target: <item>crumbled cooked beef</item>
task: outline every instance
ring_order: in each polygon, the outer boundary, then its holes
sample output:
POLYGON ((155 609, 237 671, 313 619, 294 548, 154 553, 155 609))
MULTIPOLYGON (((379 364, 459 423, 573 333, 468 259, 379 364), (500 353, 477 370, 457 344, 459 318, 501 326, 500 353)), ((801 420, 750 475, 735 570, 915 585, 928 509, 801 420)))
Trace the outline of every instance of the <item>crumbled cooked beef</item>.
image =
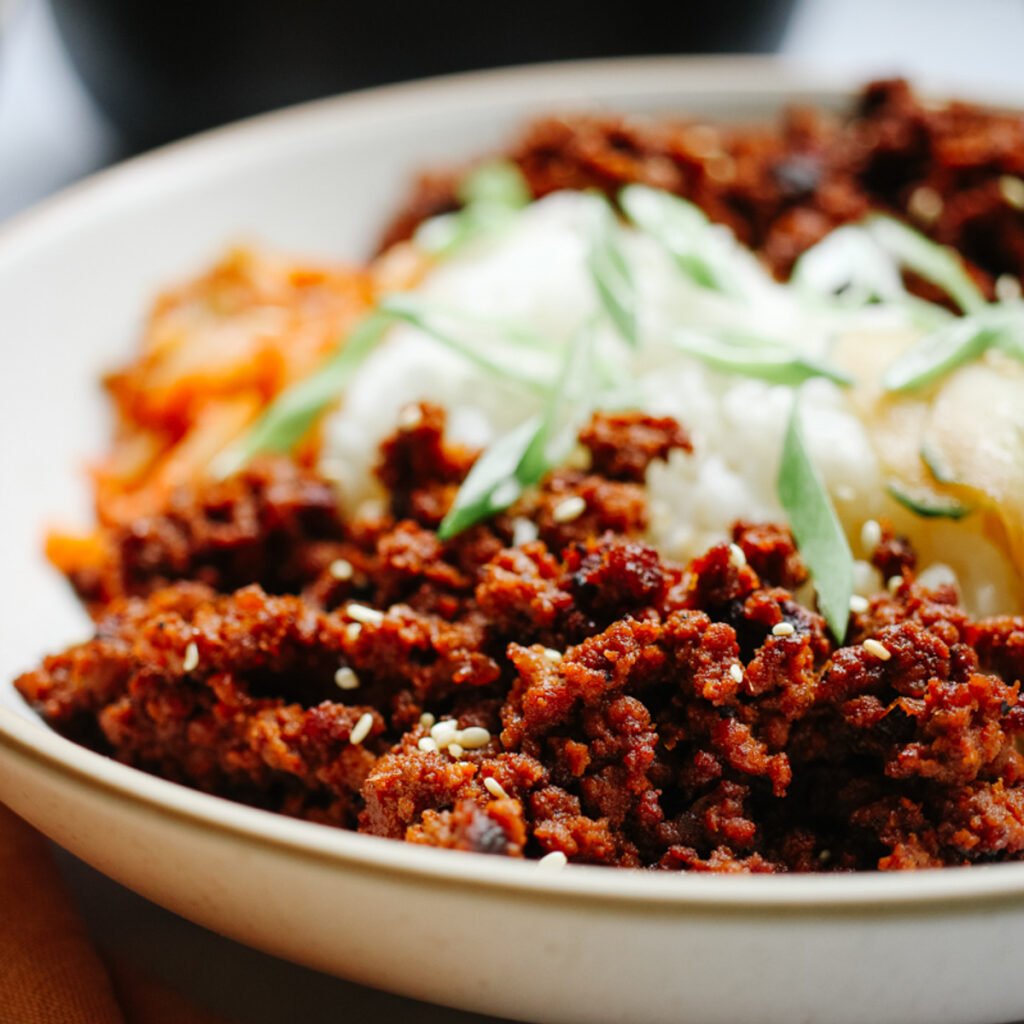
MULTIPOLYGON (((1019 207, 1020 181, 1024 174, 1024 119, 1020 114, 985 110, 961 102, 938 106, 919 99, 902 80, 875 82, 865 90, 856 109, 844 117, 805 108, 791 109, 776 126, 711 126, 670 118, 648 119, 610 115, 584 115, 548 118, 532 123, 507 155, 520 167, 535 198, 563 189, 599 189, 613 199, 623 185, 637 181, 676 193, 699 205, 712 220, 726 225, 780 277, 787 276, 799 255, 838 225, 861 219, 869 210, 878 209, 904 219, 939 242, 955 247, 970 263, 980 285, 989 291, 1001 273, 1024 277, 1024 214, 1019 207)), ((382 248, 409 236, 423 219, 458 208, 457 186, 465 168, 425 175, 384 236, 382 248)), ((911 286, 928 297, 938 297, 934 288, 917 278, 911 286)))
POLYGON ((583 430, 592 468, 555 472, 505 516, 442 542, 435 530, 472 458, 445 444, 443 413, 424 406, 384 445, 380 477, 391 486, 391 512, 341 523, 329 487, 310 473, 273 464, 178 495, 164 515, 147 520, 137 538, 113 532, 111 564, 91 592, 99 610, 95 636, 19 678, 18 688, 55 728, 128 764, 222 795, 309 819, 407 841, 495 855, 535 857, 558 850, 574 862, 674 870, 757 872, 899 869, 1016 859, 1024 855, 1024 761, 1015 744, 1023 731, 1024 619, 973 620, 958 605, 951 587, 927 589, 915 582, 911 548, 884 529, 875 562, 902 579, 851 616, 849 645, 836 647, 820 616, 793 597, 808 575, 787 529, 771 524, 736 523, 732 536, 683 567, 666 561, 642 541, 646 512, 643 472, 651 460, 688 447, 685 431, 671 421, 631 416, 597 417, 583 430), (514 518, 534 521, 540 539, 514 545, 514 518), (569 499, 573 515, 556 512, 569 499))
POLYGON ((98 624, 96 639, 46 660, 39 671, 22 677, 17 685, 55 727, 75 737, 96 723, 103 740, 96 745, 124 762, 203 789, 321 821, 354 827, 359 789, 381 750, 382 715, 372 704, 335 702, 334 672, 347 659, 344 622, 330 618, 297 596, 270 597, 256 586, 219 596, 196 584, 182 583, 149 596, 115 602, 98 624), (374 718, 369 737, 357 746, 349 741, 352 730, 365 712, 374 718))
POLYGON ((649 465, 654 460, 665 460, 673 450, 692 452, 692 444, 688 433, 671 417, 654 417, 636 412, 596 412, 580 434, 580 441, 590 452, 593 471, 606 479, 642 483, 649 465))
MULTIPOLYGON (((188 484, 158 514, 101 529, 95 555, 71 580, 97 618, 96 635, 20 677, 17 688, 58 731, 129 764, 208 791, 303 818, 420 844, 513 857, 559 852, 578 863, 717 872, 896 870, 1024 858, 1024 759, 1016 746, 1024 730, 1024 618, 971 619, 949 586, 927 589, 916 582, 914 549, 885 526, 872 560, 892 586, 852 614, 846 646, 836 646, 819 615, 796 598, 808 575, 788 530, 776 524, 737 522, 731 537, 684 566, 666 561, 643 542, 648 520, 644 479, 652 461, 686 457, 690 435, 674 420, 633 413, 596 413, 579 436, 590 466, 556 470, 502 515, 443 542, 436 532, 476 455, 444 440, 444 411, 425 403, 403 412, 400 429, 383 444, 376 476, 390 494, 387 509, 342 522, 332 485, 288 460, 269 460, 225 481, 188 484)), ((882 209, 958 250, 989 296, 999 274, 1024 275, 1024 117, 962 105, 927 106, 901 81, 870 85, 850 117, 793 109, 777 128, 721 127, 596 115, 539 120, 510 152, 537 198, 560 189, 597 188, 613 198, 626 182, 643 182, 688 198, 750 246, 779 278, 831 229, 882 209)), ((424 218, 456 209, 459 172, 428 175, 388 233, 386 244, 408 237, 424 218)), ((908 274, 911 289, 939 301, 935 288, 908 274)))
POLYGON ((73 575, 72 581, 80 596, 97 611, 113 600, 126 595, 146 594, 177 580, 198 581, 225 592, 259 579, 268 590, 281 593, 292 591, 332 560, 335 545, 344 535, 333 488, 326 480, 284 458, 270 458, 256 463, 238 475, 197 488, 193 486, 178 488, 162 512, 106 528, 101 535, 106 557, 100 567, 73 575))
POLYGON ((432 527, 439 525, 461 481, 475 458, 474 453, 446 444, 444 438, 445 415, 443 410, 429 402, 409 407, 407 420, 399 430, 383 444, 377 475, 389 492, 392 512, 396 518, 411 518, 432 527))

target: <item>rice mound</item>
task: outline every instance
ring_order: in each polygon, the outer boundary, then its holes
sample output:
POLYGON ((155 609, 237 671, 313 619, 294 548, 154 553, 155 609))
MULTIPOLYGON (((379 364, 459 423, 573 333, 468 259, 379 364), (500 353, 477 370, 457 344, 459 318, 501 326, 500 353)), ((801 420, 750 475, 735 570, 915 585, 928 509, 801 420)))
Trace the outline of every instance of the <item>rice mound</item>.
MULTIPOLYGON (((667 559, 688 560, 727 537, 734 520, 785 522, 775 484, 793 389, 715 371, 671 344, 670 331, 697 318, 713 321, 717 310, 685 286, 667 253, 652 239, 631 231, 625 239, 639 292, 643 346, 634 359, 632 379, 618 398, 622 404, 678 419, 693 433, 694 453, 678 453, 649 470, 650 540, 667 559)), ((371 468, 378 444, 394 427, 403 406, 425 399, 447 408, 450 433, 456 441, 483 448, 539 410, 543 400, 455 354, 413 326, 395 326, 361 370, 342 405, 325 422, 320 468, 338 483, 349 509, 378 495, 371 468)), ((434 268, 413 293, 424 302, 481 318, 527 324, 555 348, 562 348, 595 311, 597 299, 585 264, 594 200, 583 193, 557 193, 531 205, 501 234, 476 240, 434 268)), ((969 519, 956 522, 919 519, 887 495, 883 471, 867 431, 841 388, 824 378, 808 381, 801 390, 802 422, 811 457, 822 474, 858 560, 869 554, 861 538, 865 522, 883 517, 914 541, 922 571, 933 581, 957 581, 965 607, 981 616, 1015 609, 1017 584, 1007 555, 969 519)), ((750 311, 751 326, 785 338, 811 357, 824 357, 820 335, 769 304, 750 311)), ((855 588, 864 595, 882 589, 885 583, 865 560, 855 565, 855 588)), ((598 328, 597 353, 622 344, 609 325, 598 328)))

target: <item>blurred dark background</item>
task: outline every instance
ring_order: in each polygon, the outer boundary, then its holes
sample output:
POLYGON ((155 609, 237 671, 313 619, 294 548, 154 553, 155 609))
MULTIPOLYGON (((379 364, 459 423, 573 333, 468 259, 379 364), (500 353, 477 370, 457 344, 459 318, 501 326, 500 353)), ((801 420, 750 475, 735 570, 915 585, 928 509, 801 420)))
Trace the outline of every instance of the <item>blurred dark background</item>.
POLYGON ((584 0, 520 0, 514 3, 482 3, 477 0, 445 0, 423 3, 390 0, 353 4, 330 0, 81 0, 51 0, 57 24, 75 68, 130 149, 144 148, 218 124, 294 102, 380 83, 493 66, 570 58, 628 54, 772 51, 778 44, 795 0, 721 0, 667 3, 662 0, 631 0, 627 7, 584 0))
POLYGON ((356 5, 334 0, 0 0, 0 220, 106 163, 197 130, 301 100, 380 83, 452 71, 552 59, 650 53, 771 52, 856 78, 901 71, 919 79, 1024 90, 1019 53, 1024 34, 1024 0, 676 0, 634 0, 615 6, 587 0, 525 0, 503 4, 442 0, 429 3, 383 0, 356 5))

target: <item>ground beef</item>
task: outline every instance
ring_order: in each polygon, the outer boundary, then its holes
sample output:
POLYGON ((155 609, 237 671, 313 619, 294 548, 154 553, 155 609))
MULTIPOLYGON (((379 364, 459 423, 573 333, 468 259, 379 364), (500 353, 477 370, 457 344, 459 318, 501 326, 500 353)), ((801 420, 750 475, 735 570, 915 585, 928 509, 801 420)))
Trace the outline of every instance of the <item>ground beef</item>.
POLYGON ((1024 667, 1024 619, 973 621, 949 588, 926 589, 915 582, 912 550, 886 532, 875 560, 900 581, 851 617, 848 647, 836 647, 819 615, 793 596, 808 576, 787 530, 772 524, 736 523, 732 538, 684 566, 668 563, 643 542, 646 465, 690 448, 686 432, 673 422, 629 413, 597 417, 581 431, 591 467, 554 472, 506 514, 442 543, 435 530, 474 455, 445 444, 443 413, 423 405, 383 447, 379 477, 392 491, 389 509, 342 523, 329 485, 309 472, 274 463, 179 494, 163 513, 105 538, 110 561, 86 587, 98 617, 95 638, 50 658, 16 682, 19 690, 55 729, 127 763, 210 792, 311 820, 417 843, 500 856, 536 857, 556 850, 575 862, 669 870, 760 872, 896 869, 999 861, 1024 857, 1024 762, 1015 745, 1024 725, 1019 689, 1024 667), (580 497, 583 509, 568 522, 553 509, 580 497), (514 536, 523 522, 533 523, 536 540, 514 536))
POLYGON ((641 415, 634 413, 596 412, 580 434, 580 442, 590 451, 592 471, 610 480, 643 482, 650 463, 656 459, 665 460, 673 450, 692 452, 692 444, 688 433, 672 418, 641 415))
POLYGON ((195 580, 225 592, 257 579, 276 593, 296 589, 311 573, 327 564, 333 545, 344 536, 333 488, 317 475, 282 457, 264 459, 237 475, 221 482, 212 482, 201 488, 183 487, 174 492, 167 507, 158 513, 104 528, 100 537, 105 556, 98 566, 74 573, 71 580, 82 599, 96 611, 121 596, 146 594, 174 580, 195 580))
MULTIPOLYGON (((506 155, 520 167, 535 198, 557 190, 596 188, 613 197, 625 183, 642 182, 677 193, 698 204, 713 220, 727 225, 781 277, 787 276, 797 256, 838 225, 858 219, 877 208, 904 219, 939 242, 955 246, 969 262, 982 287, 989 289, 1000 274, 1024 275, 1024 119, 1020 114, 990 112, 961 102, 938 106, 921 101, 903 80, 875 82, 864 90, 854 110, 841 118, 815 109, 790 109, 776 126, 713 127, 673 118, 650 119, 602 114, 548 118, 532 123, 506 155)), ((457 185, 465 167, 423 176, 382 240, 382 248, 408 237, 423 219, 458 208, 457 185)), ((916 289, 927 294, 929 288, 917 280, 916 289)))

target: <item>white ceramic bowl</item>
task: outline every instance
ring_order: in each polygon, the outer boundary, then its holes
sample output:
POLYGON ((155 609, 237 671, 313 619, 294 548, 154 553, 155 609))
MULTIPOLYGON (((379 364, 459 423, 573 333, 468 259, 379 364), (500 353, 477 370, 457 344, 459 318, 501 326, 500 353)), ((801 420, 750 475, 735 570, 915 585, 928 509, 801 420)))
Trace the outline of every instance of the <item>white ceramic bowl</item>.
POLYGON ((1018 982, 1024 934, 1024 864, 886 876, 748 877, 638 873, 571 867, 559 873, 526 864, 409 846, 295 821, 223 801, 153 778, 79 748, 42 727, 6 682, 42 654, 84 634, 89 624, 39 553, 44 525, 87 515, 82 457, 101 448, 107 426, 97 375, 131 350, 136 325, 149 297, 162 284, 193 272, 229 241, 251 236, 301 252, 362 256, 415 168, 495 147, 532 113, 592 106, 750 118, 769 116, 787 100, 842 104, 852 83, 829 82, 762 60, 642 60, 488 73, 382 90, 309 106, 210 134, 115 169, 12 223, 0 237, 0 798, 57 841, 125 885, 185 916, 263 950, 371 985, 461 1008, 543 1022, 808 1021, 926 1024, 1006 1021, 1024 1015, 1024 991, 1018 982))

